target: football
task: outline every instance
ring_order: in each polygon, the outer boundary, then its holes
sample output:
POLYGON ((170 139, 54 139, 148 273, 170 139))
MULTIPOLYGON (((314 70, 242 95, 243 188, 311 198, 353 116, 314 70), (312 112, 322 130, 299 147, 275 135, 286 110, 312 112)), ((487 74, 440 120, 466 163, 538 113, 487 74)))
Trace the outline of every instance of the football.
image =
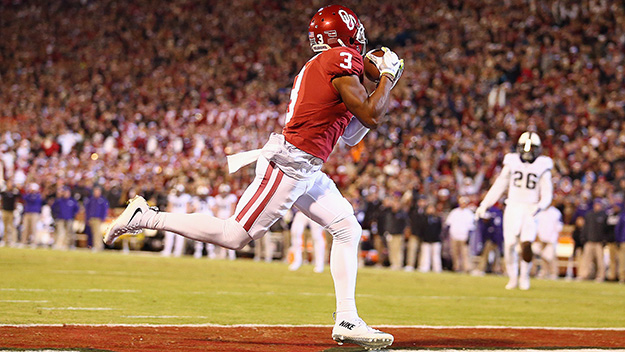
MULTIPOLYGON (((365 77, 369 80, 375 83, 378 83, 380 78, 380 73, 378 69, 374 63, 366 57, 364 59, 364 69, 365 77)), ((376 49, 370 54, 380 57, 384 55, 384 51, 380 49, 376 49)))

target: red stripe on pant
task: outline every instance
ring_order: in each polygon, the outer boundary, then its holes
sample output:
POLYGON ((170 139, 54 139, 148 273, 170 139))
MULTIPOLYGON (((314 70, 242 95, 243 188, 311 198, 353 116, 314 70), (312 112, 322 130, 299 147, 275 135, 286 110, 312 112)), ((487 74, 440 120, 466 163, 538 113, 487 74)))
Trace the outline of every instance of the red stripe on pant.
POLYGON ((278 173, 274 181, 273 185, 263 200, 250 217, 244 225, 244 230, 249 231, 251 227, 256 220, 260 214, 265 208, 268 203, 275 193, 283 177, 284 173, 278 168, 278 173))
POLYGON ((275 166, 275 162, 270 162, 268 167, 259 187, 253 196, 250 200, 236 217, 236 221, 241 221, 241 220, 249 210, 264 190, 268 183, 275 166))

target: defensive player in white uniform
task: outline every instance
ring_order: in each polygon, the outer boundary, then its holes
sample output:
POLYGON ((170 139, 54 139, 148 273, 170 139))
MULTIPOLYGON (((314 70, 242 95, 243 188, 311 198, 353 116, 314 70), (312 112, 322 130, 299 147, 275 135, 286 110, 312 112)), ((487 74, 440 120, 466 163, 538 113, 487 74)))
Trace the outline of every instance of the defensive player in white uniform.
POLYGON ((313 271, 316 273, 321 273, 324 271, 325 251, 325 239, 323 233, 323 228, 318 224, 309 218, 302 212, 297 212, 294 216, 291 225, 291 251, 293 254, 293 261, 289 266, 289 270, 294 271, 298 270, 301 267, 303 260, 302 252, 303 248, 303 237, 305 229, 308 225, 313 242, 314 258, 314 266, 313 271))
POLYGON ((394 336, 369 327, 358 315, 355 299, 359 241, 362 231, 351 205, 342 195, 331 178, 320 170, 340 138, 350 145, 358 144, 370 129, 378 126, 388 110, 391 92, 403 72, 404 61, 388 48, 383 48, 383 56, 378 57, 368 52, 367 58, 378 68, 379 75, 376 90, 368 92, 363 84, 366 38, 363 26, 354 12, 344 6, 332 5, 318 10, 309 24, 308 39, 315 54, 303 67, 295 79, 286 115, 286 124, 281 134, 272 134, 262 150, 243 154, 256 156, 256 176, 238 202, 234 216, 227 219, 221 219, 203 214, 174 214, 150 209, 143 198, 139 197, 131 201, 125 211, 112 223, 105 236, 105 242, 111 243, 124 233, 138 231, 143 228, 164 229, 177 232, 192 239, 212 243, 233 249, 238 249, 264 236, 271 225, 284 215, 293 206, 324 227, 333 237, 330 259, 330 268, 334 283, 336 299, 335 325, 332 331, 332 338, 341 344, 345 342, 358 344, 368 349, 378 349, 391 345, 394 336))
POLYGON ((538 213, 536 217, 537 221, 537 235, 538 241, 534 242, 532 246, 533 252, 539 255, 543 262, 539 276, 550 279, 556 279, 558 275, 557 257, 556 254, 559 232, 563 229, 562 214, 557 208, 552 205, 545 210, 538 213))
MULTIPOLYGON (((214 198, 213 207, 213 211, 216 217, 223 219, 227 219, 233 215, 237 204, 237 196, 231 192, 231 187, 226 184, 219 185, 219 193, 214 198)), ((217 258, 222 259, 228 258, 230 260, 236 260, 236 254, 235 250, 226 248, 220 246, 215 249, 217 258)))
MULTIPOLYGON (((184 192, 185 188, 182 184, 177 184, 174 188, 173 192, 168 195, 168 211, 173 213, 184 214, 188 213, 190 209, 191 196, 184 192)), ((179 257, 183 255, 185 248, 185 238, 172 231, 165 231, 164 248, 161 254, 164 256, 172 256, 172 250, 174 256, 179 257)))
POLYGON ((530 286, 530 272, 533 255, 531 246, 536 237, 537 229, 535 216, 550 205, 553 197, 553 188, 551 176, 553 165, 552 159, 546 156, 541 156, 541 142, 539 136, 533 132, 525 132, 519 138, 516 153, 510 153, 505 155, 501 172, 476 211, 476 216, 482 218, 488 208, 495 204, 507 189, 507 196, 503 219, 504 249, 504 258, 509 279, 505 289, 519 288, 526 291, 530 286), (521 259, 519 279, 519 271, 518 248, 520 243, 521 259))
MULTIPOLYGON (((199 186, 196 191, 197 195, 192 199, 192 211, 198 213, 207 214, 211 216, 214 215, 212 210, 215 205, 215 201, 214 197, 210 196, 208 187, 204 186, 199 186)), ((215 258, 215 245, 210 243, 201 242, 196 240, 195 245, 194 258, 201 258, 205 247, 207 251, 207 257, 211 259, 215 258)))

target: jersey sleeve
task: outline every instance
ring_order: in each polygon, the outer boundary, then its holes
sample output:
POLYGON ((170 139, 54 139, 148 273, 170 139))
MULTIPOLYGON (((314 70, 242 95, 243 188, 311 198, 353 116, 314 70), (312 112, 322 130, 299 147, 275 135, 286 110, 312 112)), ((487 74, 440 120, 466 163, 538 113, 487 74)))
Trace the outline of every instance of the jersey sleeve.
POLYGON ((537 161, 539 161, 541 166, 542 171, 541 174, 543 174, 548 171, 552 170, 554 166, 553 160, 549 157, 545 156, 541 156, 537 161))
POLYGON ((352 75, 355 75, 359 77, 363 74, 364 68, 364 64, 362 56, 358 52, 353 49, 345 47, 339 47, 328 50, 327 55, 324 56, 326 60, 325 65, 328 75, 333 78, 352 75))
POLYGON ((520 162, 520 158, 519 158, 518 154, 514 153, 507 153, 504 157, 503 161, 503 165, 506 166, 513 166, 519 162, 520 162))

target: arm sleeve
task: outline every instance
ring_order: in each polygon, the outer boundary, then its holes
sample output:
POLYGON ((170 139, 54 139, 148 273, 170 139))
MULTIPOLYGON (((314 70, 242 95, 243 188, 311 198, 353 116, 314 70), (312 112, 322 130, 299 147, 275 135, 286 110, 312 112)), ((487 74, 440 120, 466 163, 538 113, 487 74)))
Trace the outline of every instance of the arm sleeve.
POLYGON ((539 181, 540 191, 540 199, 538 203, 539 210, 544 210, 548 208, 552 202, 553 196, 553 187, 551 175, 551 171, 547 170, 541 177, 539 181))
POLYGON ((493 184, 480 204, 481 207, 489 208, 496 203, 501 196, 509 185, 510 177, 510 170, 508 166, 504 165, 499 175, 493 184))
POLYGON ((350 146, 354 146, 360 142, 370 130, 370 129, 366 127, 356 118, 353 116, 341 137, 344 142, 350 146))

